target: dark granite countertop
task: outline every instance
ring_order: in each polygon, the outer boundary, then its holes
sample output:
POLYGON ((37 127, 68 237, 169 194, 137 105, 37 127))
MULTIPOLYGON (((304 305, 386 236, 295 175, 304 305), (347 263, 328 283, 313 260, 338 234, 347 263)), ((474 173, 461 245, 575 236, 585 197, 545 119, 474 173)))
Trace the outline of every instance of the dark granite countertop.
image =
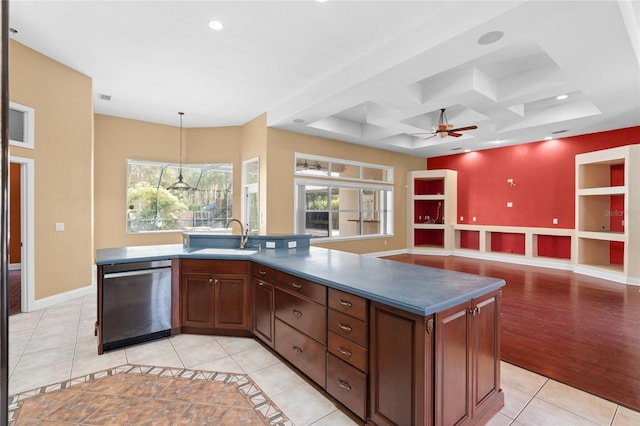
POLYGON ((176 258, 226 259, 247 259, 341 290, 413 313, 421 315, 431 315, 470 299, 500 288, 505 285, 505 280, 404 263, 316 247, 291 249, 238 250, 220 251, 214 250, 214 254, 203 251, 185 249, 182 244, 170 245, 144 246, 102 249, 96 252, 96 265, 176 258))

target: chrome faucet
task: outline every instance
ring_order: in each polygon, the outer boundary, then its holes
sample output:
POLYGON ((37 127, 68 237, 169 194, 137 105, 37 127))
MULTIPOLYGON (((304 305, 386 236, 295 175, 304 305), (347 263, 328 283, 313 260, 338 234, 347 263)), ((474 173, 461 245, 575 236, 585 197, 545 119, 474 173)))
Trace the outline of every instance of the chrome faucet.
POLYGON ((233 218, 229 219, 225 225, 226 229, 232 222, 236 222, 240 225, 241 229, 240 249, 244 249, 247 243, 249 230, 247 229, 245 233, 244 227, 241 221, 237 219, 233 218))

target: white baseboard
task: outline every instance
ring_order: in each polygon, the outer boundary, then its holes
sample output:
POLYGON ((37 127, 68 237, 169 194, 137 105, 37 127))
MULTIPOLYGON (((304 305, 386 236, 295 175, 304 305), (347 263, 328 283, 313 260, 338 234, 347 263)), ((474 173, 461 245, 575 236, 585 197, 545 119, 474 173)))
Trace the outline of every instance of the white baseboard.
POLYGON ((408 253, 406 249, 400 249, 398 250, 393 250, 378 252, 365 253, 363 254, 364 256, 375 257, 381 257, 395 255, 408 253))
POLYGON ((30 312, 33 311, 46 308, 53 305, 71 300, 80 297, 88 295, 96 295, 97 286, 93 285, 88 286, 55 295, 41 299, 35 300, 29 310, 30 312))

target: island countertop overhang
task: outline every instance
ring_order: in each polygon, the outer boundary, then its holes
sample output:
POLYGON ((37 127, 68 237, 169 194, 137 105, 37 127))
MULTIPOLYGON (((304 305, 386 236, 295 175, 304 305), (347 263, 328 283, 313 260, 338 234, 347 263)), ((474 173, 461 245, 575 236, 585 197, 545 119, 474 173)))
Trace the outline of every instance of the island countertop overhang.
POLYGON ((141 261, 179 258, 202 259, 228 259, 249 260, 340 290, 419 315, 428 316, 503 287, 506 282, 502 279, 482 276, 404 263, 334 250, 316 247, 289 249, 269 249, 259 251, 253 254, 209 255, 186 249, 181 244, 168 245, 143 246, 103 249, 96 251, 96 264, 100 265, 141 261))

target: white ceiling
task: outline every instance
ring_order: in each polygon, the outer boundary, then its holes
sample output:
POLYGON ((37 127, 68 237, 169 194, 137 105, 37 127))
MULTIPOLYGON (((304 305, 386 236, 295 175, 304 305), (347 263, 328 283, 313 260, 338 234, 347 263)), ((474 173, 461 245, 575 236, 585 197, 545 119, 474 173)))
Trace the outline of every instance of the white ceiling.
POLYGON ((12 38, 93 78, 95 112, 170 125, 179 125, 178 111, 185 111, 184 127, 240 126, 266 111, 268 126, 425 157, 453 154, 462 149, 481 149, 537 141, 556 132, 561 137, 640 125, 640 1, 328 1, 321 3, 313 0, 277 1, 39 1, 13 0, 10 4, 10 26, 19 31, 12 38), (447 108, 448 121, 455 127, 477 125, 479 129, 466 132, 463 136, 425 139, 411 134, 430 131, 438 119, 440 108, 447 108), (477 40, 485 33, 502 30, 504 37, 496 43, 481 46, 477 40), (206 24, 216 18, 226 27, 221 31, 212 31, 206 24), (111 101, 100 100, 99 94, 111 95, 111 101), (555 99, 562 93, 570 96, 562 102, 555 99))

